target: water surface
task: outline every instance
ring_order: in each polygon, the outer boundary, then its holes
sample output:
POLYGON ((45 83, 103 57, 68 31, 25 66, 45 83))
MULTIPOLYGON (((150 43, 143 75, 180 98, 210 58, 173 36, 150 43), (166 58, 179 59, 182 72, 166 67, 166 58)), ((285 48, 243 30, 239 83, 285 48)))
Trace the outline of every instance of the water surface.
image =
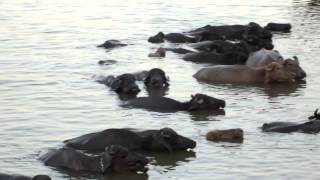
MULTIPOLYGON (((0 5, 0 94, 0 123, 0 162, 1 172, 30 175, 39 174, 48 174, 54 179, 206 179, 317 179, 320 175, 320 143, 318 135, 263 133, 258 127, 267 122, 278 121, 303 122, 319 105, 319 59, 320 9, 318 1, 260 0, 227 1, 209 0, 197 1, 189 0, 181 1, 141 0, 131 1, 81 0, 57 1, 41 0, 1 0, 0 5), (298 56, 302 66, 308 74, 305 84, 267 86, 209 85, 197 82, 191 75, 205 65, 182 61, 181 56, 169 52, 164 59, 150 58, 146 55, 160 46, 170 47, 175 45, 167 43, 159 45, 147 43, 147 38, 161 31, 166 33, 187 31, 209 24, 213 25, 230 24, 246 24, 253 21, 263 25, 269 22, 290 22, 293 27, 291 33, 274 35, 274 46, 286 57, 298 56), (108 128, 123 128, 125 127, 151 129, 166 127, 172 127, 180 133, 197 141, 197 146, 193 153, 177 153, 170 155, 159 154, 154 160, 147 175, 113 175, 104 177, 93 175, 77 175, 59 171, 45 166, 36 159, 38 152, 50 148, 62 146, 63 140, 83 134, 108 128), (146 70, 155 67, 163 68, 170 77, 170 89, 167 96, 182 101, 189 100, 191 94, 202 93, 226 100, 227 104, 224 115, 182 112, 172 113, 151 112, 139 109, 126 109, 118 106, 120 102, 116 94, 100 84, 94 82, 94 76, 116 74, 146 70), (205 135, 210 129, 243 128, 245 133, 244 144, 206 142, 205 135), (95 47, 108 39, 117 39, 133 45, 108 51, 95 47), (107 66, 98 66, 97 60, 115 59, 117 63, 107 66)), ((139 84, 143 90, 139 95, 146 95, 143 85, 139 84)))

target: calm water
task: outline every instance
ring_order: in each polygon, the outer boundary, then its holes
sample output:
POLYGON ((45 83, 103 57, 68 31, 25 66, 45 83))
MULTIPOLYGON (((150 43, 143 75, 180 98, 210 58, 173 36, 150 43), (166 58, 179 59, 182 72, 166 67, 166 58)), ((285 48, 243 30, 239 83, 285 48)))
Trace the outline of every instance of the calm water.
MULTIPOLYGON (((319 105, 319 90, 320 22, 320 7, 318 1, 254 0, 231 1, 207 0, 200 1, 186 0, 182 1, 140 0, 133 1, 119 0, 115 1, 99 0, 55 0, 0 0, 0 115, 0 168, 1 172, 31 175, 38 174, 48 174, 55 179, 200 179, 320 179, 320 144, 319 135, 263 133, 259 128, 264 122, 281 121, 303 122, 319 105), (160 45, 150 44, 145 40, 160 31, 167 33, 187 31, 208 24, 247 24, 250 20, 264 25, 268 22, 290 22, 294 26, 290 34, 275 34, 274 39, 275 47, 286 57, 298 56, 302 66, 308 74, 305 84, 266 86, 207 85, 199 83, 192 78, 192 74, 205 65, 195 64, 181 60, 181 56, 169 52, 164 59, 148 59, 147 54, 155 50, 160 45), (197 141, 197 146, 193 153, 177 153, 169 155, 158 155, 147 175, 128 176, 116 175, 105 177, 92 175, 86 176, 78 176, 46 167, 36 159, 39 152, 48 148, 62 146, 62 140, 87 133, 113 127, 128 127, 149 129, 153 128, 172 127, 180 133, 197 141), (124 73, 150 69, 154 67, 163 68, 170 77, 170 90, 167 96, 183 101, 190 99, 190 94, 203 93, 227 100, 225 115, 217 115, 205 113, 192 114, 187 112, 163 113, 132 109, 124 109, 118 106, 120 102, 115 94, 102 85, 94 82, 94 76, 124 73), (245 133, 244 144, 220 143, 205 141, 205 133, 211 129, 243 128, 245 133), (108 39, 118 39, 132 45, 107 52, 95 46, 108 39), (102 67, 97 65, 97 60, 116 59, 116 64, 102 67)), ((143 85, 139 84, 143 90, 139 95, 146 95, 143 85)), ((174 46, 168 43, 161 46, 174 46)))

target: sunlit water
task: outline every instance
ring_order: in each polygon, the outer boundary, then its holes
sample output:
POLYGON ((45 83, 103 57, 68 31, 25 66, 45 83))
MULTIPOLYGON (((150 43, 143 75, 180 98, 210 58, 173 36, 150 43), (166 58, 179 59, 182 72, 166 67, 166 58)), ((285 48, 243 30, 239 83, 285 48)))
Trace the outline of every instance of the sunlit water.
MULTIPOLYGON (((55 1, 43 0, 1 0, 0 5, 0 123, 0 172, 30 175, 39 174, 48 174, 54 179, 221 179, 318 179, 320 175, 320 141, 318 135, 313 135, 296 133, 290 134, 264 133, 258 128, 265 122, 280 121, 303 122, 319 105, 319 66, 320 8, 316 1, 261 0, 226 1, 212 0, 197 1, 189 0, 182 1, 140 0, 133 1, 119 0, 115 1, 101 0, 59 0, 55 1), (290 22, 293 27, 291 33, 274 35, 274 46, 286 57, 299 56, 301 65, 308 75, 306 84, 269 86, 208 85, 197 82, 191 75, 205 65, 182 61, 181 56, 169 52, 164 59, 147 58, 147 54, 153 51, 160 46, 177 46, 167 43, 159 45, 147 43, 147 38, 161 31, 166 33, 187 31, 209 24, 215 25, 226 24, 246 24, 253 21, 264 25, 268 22, 290 22), (38 151, 61 146, 63 140, 87 133, 101 130, 112 127, 127 127, 149 129, 172 127, 180 133, 197 141, 197 146, 192 153, 163 154, 154 160, 147 175, 135 176, 114 175, 105 177, 93 175, 85 176, 65 173, 45 166, 37 158, 38 151), (226 100, 227 104, 225 115, 203 114, 193 114, 186 112, 164 113, 133 109, 125 109, 117 105, 121 103, 116 94, 104 86, 95 82, 93 76, 125 73, 148 69, 160 66, 170 77, 170 89, 167 96, 183 101, 189 100, 190 94, 203 93, 226 100), (205 133, 211 129, 242 128, 245 133, 244 144, 216 143, 205 140, 205 133), (117 39, 132 45, 108 51, 95 47, 108 39, 117 39), (97 60, 116 59, 116 64, 105 66, 98 66, 97 60)), ((139 96, 147 95, 142 83, 139 96)))

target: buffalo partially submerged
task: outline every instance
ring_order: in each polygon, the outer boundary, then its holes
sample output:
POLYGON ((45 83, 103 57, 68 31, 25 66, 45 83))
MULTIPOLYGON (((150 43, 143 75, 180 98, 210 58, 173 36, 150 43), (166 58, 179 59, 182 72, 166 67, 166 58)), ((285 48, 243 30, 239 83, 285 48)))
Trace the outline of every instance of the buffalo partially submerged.
POLYGON ((128 101, 123 105, 124 107, 141 108, 157 111, 180 111, 185 110, 189 111, 204 110, 215 110, 226 107, 225 106, 225 101, 223 100, 214 98, 207 95, 201 94, 194 94, 196 95, 191 95, 191 100, 186 102, 180 102, 171 98, 154 96, 146 97, 139 97, 128 101))
POLYGON ((150 70, 149 70, 146 77, 144 81, 144 84, 148 87, 165 87, 169 86, 169 82, 168 84, 169 79, 167 77, 165 73, 162 69, 158 68, 154 68, 150 70))
POLYGON ((304 79, 306 77, 306 73, 305 72, 300 65, 298 58, 294 55, 293 59, 287 58, 289 59, 284 59, 281 54, 277 51, 276 50, 272 50, 260 49, 259 51, 253 52, 250 54, 248 60, 246 61, 246 65, 250 67, 256 68, 263 67, 273 62, 276 62, 283 65, 285 69, 295 74, 295 79, 298 80, 304 79))
POLYGON ((128 149, 118 145, 112 145, 109 147, 105 148, 105 152, 103 154, 96 156, 90 156, 71 148, 52 149, 47 153, 43 155, 39 158, 46 166, 50 166, 67 170, 78 171, 84 171, 96 173, 102 173, 102 174, 114 172, 120 173, 125 172, 136 172, 140 171, 145 173, 147 170, 146 166, 149 160, 143 156, 136 153, 129 152, 128 149))
POLYGON ((196 38, 185 35, 181 33, 173 33, 165 34, 162 32, 160 32, 154 36, 150 37, 148 40, 148 42, 155 43, 161 43, 165 41, 163 40, 166 40, 173 43, 192 43, 196 42, 196 38))
POLYGON ((320 132, 320 115, 318 112, 318 108, 314 113, 314 115, 309 117, 309 119, 310 121, 304 123, 300 123, 284 122, 277 122, 267 123, 263 124, 262 129, 265 132, 272 132, 287 133, 296 132, 309 133, 311 134, 320 132))
POLYGON ((49 176, 45 175, 37 175, 33 177, 31 177, 20 175, 16 175, 8 174, 0 173, 0 179, 3 180, 51 180, 51 178, 49 176))
POLYGON ((239 40, 244 39, 249 36, 255 36, 260 39, 271 39, 272 35, 270 31, 265 29, 258 24, 253 22, 251 22, 247 25, 228 25, 214 26, 208 25, 198 29, 188 32, 189 35, 202 37, 201 40, 218 40, 221 38, 225 40, 239 40))
POLYGON ((108 40, 106 41, 102 44, 97 46, 97 47, 101 47, 107 49, 109 49, 119 47, 127 46, 127 44, 122 43, 118 40, 108 40))
POLYGON ((197 73, 192 76, 199 81, 213 83, 263 83, 286 82, 294 82, 295 74, 287 70, 280 64, 273 62, 266 66, 261 68, 251 68, 247 66, 243 65, 218 65, 200 69, 197 73))
POLYGON ((67 147, 70 147, 75 149, 93 151, 103 151, 107 147, 113 145, 120 145, 130 150, 160 151, 168 151, 170 152, 180 150, 186 150, 190 148, 195 148, 196 142, 190 139, 180 135, 172 129, 168 128, 161 128, 163 129, 155 130, 136 131, 129 129, 107 129, 103 131, 88 134, 64 141, 67 147))
POLYGON ((141 91, 136 83, 135 75, 127 73, 125 74, 123 74, 116 77, 112 76, 108 76, 97 81, 100 83, 104 84, 109 87, 114 91, 120 94, 136 94, 141 91))
POLYGON ((265 27, 265 29, 273 31, 288 32, 291 30, 291 24, 287 23, 268 23, 265 27))
POLYGON ((223 65, 243 64, 246 62, 248 55, 242 52, 229 52, 225 53, 207 52, 197 52, 195 53, 189 53, 184 56, 183 57, 184 60, 199 63, 207 63, 223 65))

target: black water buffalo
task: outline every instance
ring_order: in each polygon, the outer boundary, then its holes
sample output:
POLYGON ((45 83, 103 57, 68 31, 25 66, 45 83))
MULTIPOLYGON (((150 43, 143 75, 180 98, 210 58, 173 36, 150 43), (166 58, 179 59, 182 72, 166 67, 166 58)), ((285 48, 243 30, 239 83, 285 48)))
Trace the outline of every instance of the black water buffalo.
POLYGON ((209 63, 223 65, 243 64, 245 64, 246 60, 247 60, 248 54, 240 51, 238 52, 229 52, 225 53, 209 52, 205 52, 189 53, 183 56, 183 60, 190 61, 198 63, 209 63))
POLYGON ((264 28, 268 30, 274 31, 289 32, 291 29, 291 24, 287 23, 268 23, 264 28))
POLYGON ((162 69, 156 68, 152 68, 154 69, 149 70, 146 77, 144 81, 144 84, 148 87, 165 87, 169 86, 169 82, 168 84, 169 79, 167 77, 165 73, 162 69))
POLYGON ((154 36, 148 38, 148 42, 153 43, 160 43, 164 42, 164 40, 165 34, 161 32, 160 32, 154 36))
POLYGON ((150 37, 148 40, 149 42, 154 43, 161 43, 165 41, 163 40, 166 40, 173 43, 193 43, 197 41, 195 37, 191 37, 183 34, 181 33, 173 33, 165 34, 162 32, 160 32, 154 36, 150 37))
POLYGON ((272 132, 287 133, 296 132, 309 133, 311 134, 320 132, 320 114, 316 113, 318 112, 318 109, 317 109, 314 114, 314 115, 309 117, 310 121, 303 123, 298 124, 300 123, 284 122, 277 122, 267 123, 263 124, 262 129, 265 132, 272 132))
POLYGON ((116 77, 112 76, 108 76, 102 79, 98 80, 98 82, 104 84, 109 87, 114 91, 120 94, 136 94, 141 91, 136 83, 136 81, 135 76, 132 74, 126 73, 128 74, 123 74, 116 77))
POLYGON ((225 106, 225 101, 223 100, 218 99, 202 94, 194 94, 196 95, 191 95, 191 100, 186 102, 180 102, 170 98, 153 96, 147 97, 139 97, 128 101, 122 106, 124 107, 141 108, 158 111, 178 111, 185 110, 189 111, 204 110, 216 110, 220 108, 224 108, 225 106))
POLYGON ((51 180, 51 178, 49 176, 45 175, 37 175, 33 177, 29 177, 21 175, 12 175, 8 174, 0 173, 0 180, 51 180))
POLYGON ((120 145, 129 149, 130 150, 160 151, 168 151, 170 152, 180 150, 186 150, 190 148, 194 148, 196 146, 196 142, 190 139, 180 135, 173 130, 169 128, 163 128, 159 130, 153 130, 137 131, 130 129, 107 129, 103 131, 88 134, 64 141, 65 145, 72 148, 81 150, 96 151, 103 151, 107 147, 111 145, 120 145))
POLYGON ((188 33, 189 35, 194 36, 200 36, 201 41, 208 40, 218 40, 222 38, 224 40, 239 40, 244 39, 248 36, 255 36, 259 38, 260 39, 271 39, 272 35, 270 31, 263 28, 258 24, 256 23, 251 22, 247 25, 228 25, 214 26, 208 25, 189 32, 188 33))
POLYGON ((107 65, 105 66, 110 65, 117 63, 117 61, 115 60, 99 60, 98 63, 100 65, 107 65))
POLYGON ((215 40, 213 41, 204 41, 190 44, 191 47, 200 51, 209 52, 225 53, 230 52, 237 52, 237 51, 249 53, 246 51, 248 51, 245 44, 242 42, 237 43, 229 41, 221 40, 215 40))
POLYGON ((104 174, 114 172, 120 173, 125 172, 139 172, 137 171, 146 172, 147 170, 146 165, 149 163, 148 159, 141 155, 136 153, 129 152, 128 149, 118 145, 113 145, 106 148, 104 153, 100 155, 96 156, 90 156, 71 148, 52 149, 47 153, 41 156, 39 160, 43 161, 46 166, 50 166, 67 170, 78 171, 84 171, 104 174))
POLYGON ((97 47, 101 47, 107 49, 118 47, 128 46, 127 45, 127 44, 122 43, 118 40, 108 40, 106 41, 102 44, 97 46, 97 47))

